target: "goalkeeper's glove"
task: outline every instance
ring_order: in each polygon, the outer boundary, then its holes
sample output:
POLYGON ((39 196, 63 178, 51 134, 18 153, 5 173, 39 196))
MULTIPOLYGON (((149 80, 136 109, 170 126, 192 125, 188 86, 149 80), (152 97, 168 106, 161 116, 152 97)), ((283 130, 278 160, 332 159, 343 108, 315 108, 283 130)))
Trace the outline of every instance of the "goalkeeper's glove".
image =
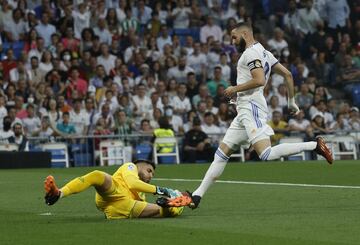
POLYGON ((174 190, 170 188, 162 187, 157 186, 156 189, 156 193, 154 194, 166 196, 172 198, 177 196, 178 195, 178 191, 174 190))
POLYGON ((300 111, 298 106, 296 105, 294 97, 293 98, 289 98, 288 101, 288 108, 291 114, 293 115, 297 115, 299 112, 300 111))

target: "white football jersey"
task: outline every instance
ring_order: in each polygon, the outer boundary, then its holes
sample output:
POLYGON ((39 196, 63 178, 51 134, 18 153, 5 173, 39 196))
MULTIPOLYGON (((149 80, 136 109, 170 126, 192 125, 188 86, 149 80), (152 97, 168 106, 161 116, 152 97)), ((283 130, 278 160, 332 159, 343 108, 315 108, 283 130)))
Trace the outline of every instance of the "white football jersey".
POLYGON ((263 90, 270 76, 272 66, 279 62, 273 55, 273 54, 264 48, 260 43, 256 42, 245 50, 239 59, 237 65, 237 85, 245 83, 252 79, 251 70, 258 68, 263 68, 265 75, 265 85, 254 89, 237 93, 237 106, 246 105, 251 101, 254 102, 260 108, 265 111, 267 111, 267 105, 266 100, 263 94, 263 90))

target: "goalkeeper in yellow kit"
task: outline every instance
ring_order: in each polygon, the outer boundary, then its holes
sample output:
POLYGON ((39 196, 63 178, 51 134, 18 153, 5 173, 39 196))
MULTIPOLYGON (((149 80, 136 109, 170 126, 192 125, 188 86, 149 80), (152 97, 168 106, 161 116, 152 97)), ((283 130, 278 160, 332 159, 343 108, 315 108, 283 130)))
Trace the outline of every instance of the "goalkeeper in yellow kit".
POLYGON ((149 184, 155 172, 155 163, 145 160, 138 160, 133 163, 125 163, 112 175, 96 170, 89 173, 83 176, 76 178, 69 182, 62 188, 58 189, 55 183, 54 177, 50 175, 45 180, 44 184, 46 193, 45 198, 45 204, 52 205, 60 199, 83 191, 92 186, 96 188, 96 193, 95 200, 97 208, 104 213, 107 219, 139 218, 152 217, 173 217, 181 214, 184 207, 162 207, 156 204, 148 203, 145 200, 145 193, 151 193, 172 198, 183 195, 180 192, 169 188, 160 187, 149 184))

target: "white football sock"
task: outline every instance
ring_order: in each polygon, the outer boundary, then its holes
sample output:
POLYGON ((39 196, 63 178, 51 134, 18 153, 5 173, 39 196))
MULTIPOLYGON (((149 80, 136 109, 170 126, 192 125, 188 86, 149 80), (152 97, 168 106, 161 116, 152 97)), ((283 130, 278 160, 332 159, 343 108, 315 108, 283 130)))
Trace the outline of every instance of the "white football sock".
POLYGON ((222 150, 218 148, 215 154, 214 159, 212 163, 207 171, 205 176, 200 185, 193 193, 193 195, 201 196, 202 197, 208 189, 216 180, 222 173, 229 159, 229 157, 224 154, 222 150))
POLYGON ((299 153, 306 150, 313 150, 317 147, 317 142, 303 142, 301 143, 285 143, 277 145, 273 147, 269 147, 264 150, 259 156, 261 160, 273 160, 278 159, 282 157, 291 155, 299 153))

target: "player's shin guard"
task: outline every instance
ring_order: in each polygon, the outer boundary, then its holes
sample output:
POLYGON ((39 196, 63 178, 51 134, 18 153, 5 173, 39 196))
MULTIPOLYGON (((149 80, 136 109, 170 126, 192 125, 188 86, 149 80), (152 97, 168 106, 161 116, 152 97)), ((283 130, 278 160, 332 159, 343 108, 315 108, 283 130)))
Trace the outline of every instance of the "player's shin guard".
POLYGON ((105 176, 104 172, 96 170, 82 176, 74 179, 68 183, 62 188, 61 189, 62 197, 65 197, 69 195, 81 192, 85 190, 91 186, 102 186, 105 180, 105 176))
POLYGON ((222 173, 229 159, 229 157, 225 155, 223 151, 219 148, 218 148, 215 154, 214 159, 207 172, 199 187, 191 194, 194 196, 198 196, 202 197, 210 186, 211 186, 222 173))
POLYGON ((265 161, 268 160, 273 160, 278 159, 282 157, 291 155, 299 153, 303 151, 309 150, 314 150, 316 147, 317 143, 315 142, 303 142, 301 143, 285 143, 277 145, 278 146, 270 147, 266 148, 260 155, 260 159, 265 161))

